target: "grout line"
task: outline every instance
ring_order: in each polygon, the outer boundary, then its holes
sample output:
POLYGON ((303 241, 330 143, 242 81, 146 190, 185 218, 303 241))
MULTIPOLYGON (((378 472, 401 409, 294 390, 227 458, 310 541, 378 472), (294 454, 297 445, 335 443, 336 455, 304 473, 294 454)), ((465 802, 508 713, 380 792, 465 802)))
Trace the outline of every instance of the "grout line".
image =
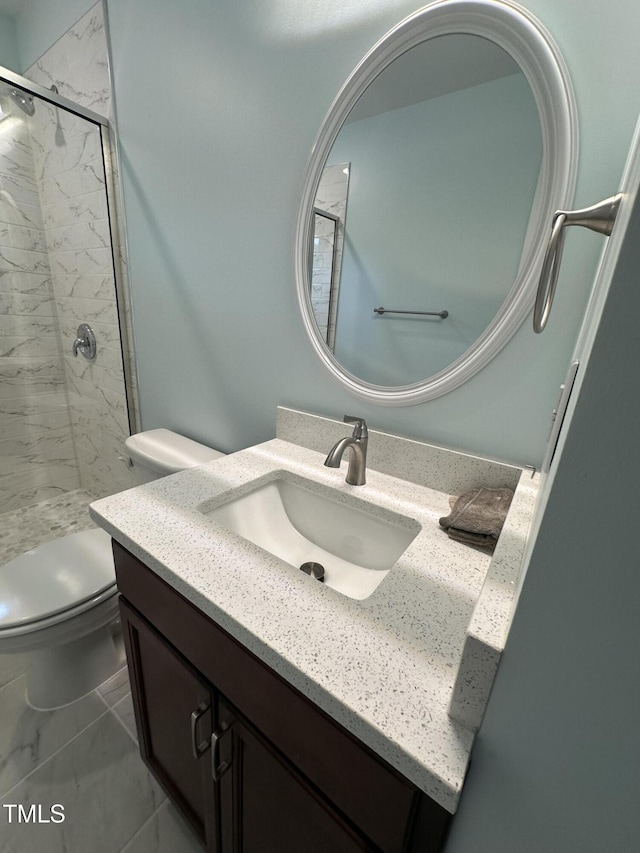
POLYGON ((163 791, 163 793, 165 798, 155 811, 141 825, 127 841, 118 853, 125 853, 130 846, 148 825, 155 819, 157 819, 158 814, 161 809, 166 806, 169 801, 163 791))
POLYGON ((131 693, 130 693, 122 699, 113 706, 110 709, 118 723, 120 724, 139 751, 139 743, 136 737, 125 724, 121 717, 118 714, 115 709, 121 703, 131 696, 131 693))
POLYGON ((75 740, 95 724, 104 718, 110 711, 108 707, 101 713, 65 743, 37 765, 21 779, 4 792, 0 792, 0 798, 4 799, 13 791, 61 752, 75 740))
POLYGON ((25 670, 18 675, 14 678, 4 684, 0 688, 0 693, 11 685, 16 681, 26 675, 26 674, 25 670))
POLYGON ((99 691, 99 689, 97 689, 93 692, 95 692, 99 698, 104 704, 108 710, 111 710, 111 707, 107 702, 105 698, 99 691))
POLYGON ((132 691, 130 689, 126 694, 122 696, 119 700, 112 705, 111 708, 114 709, 123 702, 128 699, 131 698, 132 691))

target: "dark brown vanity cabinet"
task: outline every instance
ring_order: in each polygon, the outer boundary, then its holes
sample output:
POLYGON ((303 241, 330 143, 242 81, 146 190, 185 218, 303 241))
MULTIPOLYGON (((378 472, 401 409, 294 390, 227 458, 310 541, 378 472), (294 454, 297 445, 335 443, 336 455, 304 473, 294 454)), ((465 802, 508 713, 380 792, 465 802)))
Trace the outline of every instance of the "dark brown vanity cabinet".
POLYGON ((451 816, 303 696, 122 547, 113 542, 123 624, 141 754, 154 775, 197 832, 206 850, 221 853, 346 853, 353 851, 388 851, 392 853, 436 853, 442 849, 451 816))
POLYGON ((217 850, 218 821, 216 810, 208 807, 217 800, 214 782, 204 757, 210 749, 211 734, 218 725, 215 692, 193 668, 121 598, 120 603, 140 748, 144 759, 160 783, 185 815, 203 841, 211 839, 210 849, 217 850))
POLYGON ((169 795, 189 820, 208 850, 260 852, 265 850, 318 852, 367 850, 367 845, 338 813, 333 811, 299 773, 229 704, 132 608, 121 599, 121 611, 126 627, 141 748, 145 760, 169 795))

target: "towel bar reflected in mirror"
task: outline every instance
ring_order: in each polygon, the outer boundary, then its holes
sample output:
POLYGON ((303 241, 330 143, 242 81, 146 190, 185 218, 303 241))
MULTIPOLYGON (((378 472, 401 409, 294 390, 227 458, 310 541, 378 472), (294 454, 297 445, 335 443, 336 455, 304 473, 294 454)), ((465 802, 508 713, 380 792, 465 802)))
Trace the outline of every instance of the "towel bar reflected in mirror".
POLYGON ((444 319, 449 316, 449 312, 445 310, 439 312, 419 311, 406 310, 386 309, 383 306, 373 309, 376 314, 383 315, 386 313, 405 314, 419 315, 438 316, 444 319))

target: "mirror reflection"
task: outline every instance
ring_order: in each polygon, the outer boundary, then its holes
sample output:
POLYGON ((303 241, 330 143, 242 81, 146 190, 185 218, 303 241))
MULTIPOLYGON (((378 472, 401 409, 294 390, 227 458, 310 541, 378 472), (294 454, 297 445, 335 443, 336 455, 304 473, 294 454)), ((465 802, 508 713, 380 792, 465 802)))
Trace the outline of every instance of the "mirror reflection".
POLYGON ((337 312, 344 242, 344 228, 349 178, 349 163, 326 165, 323 170, 316 195, 313 213, 312 249, 309 267, 311 278, 311 305, 320 334, 330 349, 334 351, 337 312))
POLYGON ((382 386, 400 386, 420 382, 447 367, 469 348, 493 320, 516 280, 525 242, 542 159, 541 127, 533 93, 514 59, 492 42, 476 35, 454 34, 431 39, 409 50, 385 68, 356 103, 331 148, 315 197, 310 291, 319 334, 344 368, 362 381, 382 386), (449 312, 444 317, 395 312, 449 312), (375 313, 382 305, 389 313, 375 313))

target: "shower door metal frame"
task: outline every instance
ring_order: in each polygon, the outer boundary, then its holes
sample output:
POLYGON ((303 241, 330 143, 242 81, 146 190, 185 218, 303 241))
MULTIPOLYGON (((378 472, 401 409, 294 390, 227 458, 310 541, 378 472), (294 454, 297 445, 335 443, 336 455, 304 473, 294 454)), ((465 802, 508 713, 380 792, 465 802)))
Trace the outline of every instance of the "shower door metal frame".
POLYGON ((117 139, 113 125, 108 118, 85 107, 0 65, 0 81, 16 86, 22 90, 53 105, 64 109, 98 126, 100 133, 105 179, 105 187, 111 244, 111 251, 115 285, 115 294, 120 334, 120 343, 129 427, 130 435, 140 430, 136 399, 138 383, 135 371, 134 346, 131 329, 127 314, 131 315, 132 311, 128 288, 125 287, 120 262, 122 255, 122 247, 118 235, 118 223, 123 217, 122 206, 117 204, 116 183, 116 172, 113 159, 117 159, 117 139))

